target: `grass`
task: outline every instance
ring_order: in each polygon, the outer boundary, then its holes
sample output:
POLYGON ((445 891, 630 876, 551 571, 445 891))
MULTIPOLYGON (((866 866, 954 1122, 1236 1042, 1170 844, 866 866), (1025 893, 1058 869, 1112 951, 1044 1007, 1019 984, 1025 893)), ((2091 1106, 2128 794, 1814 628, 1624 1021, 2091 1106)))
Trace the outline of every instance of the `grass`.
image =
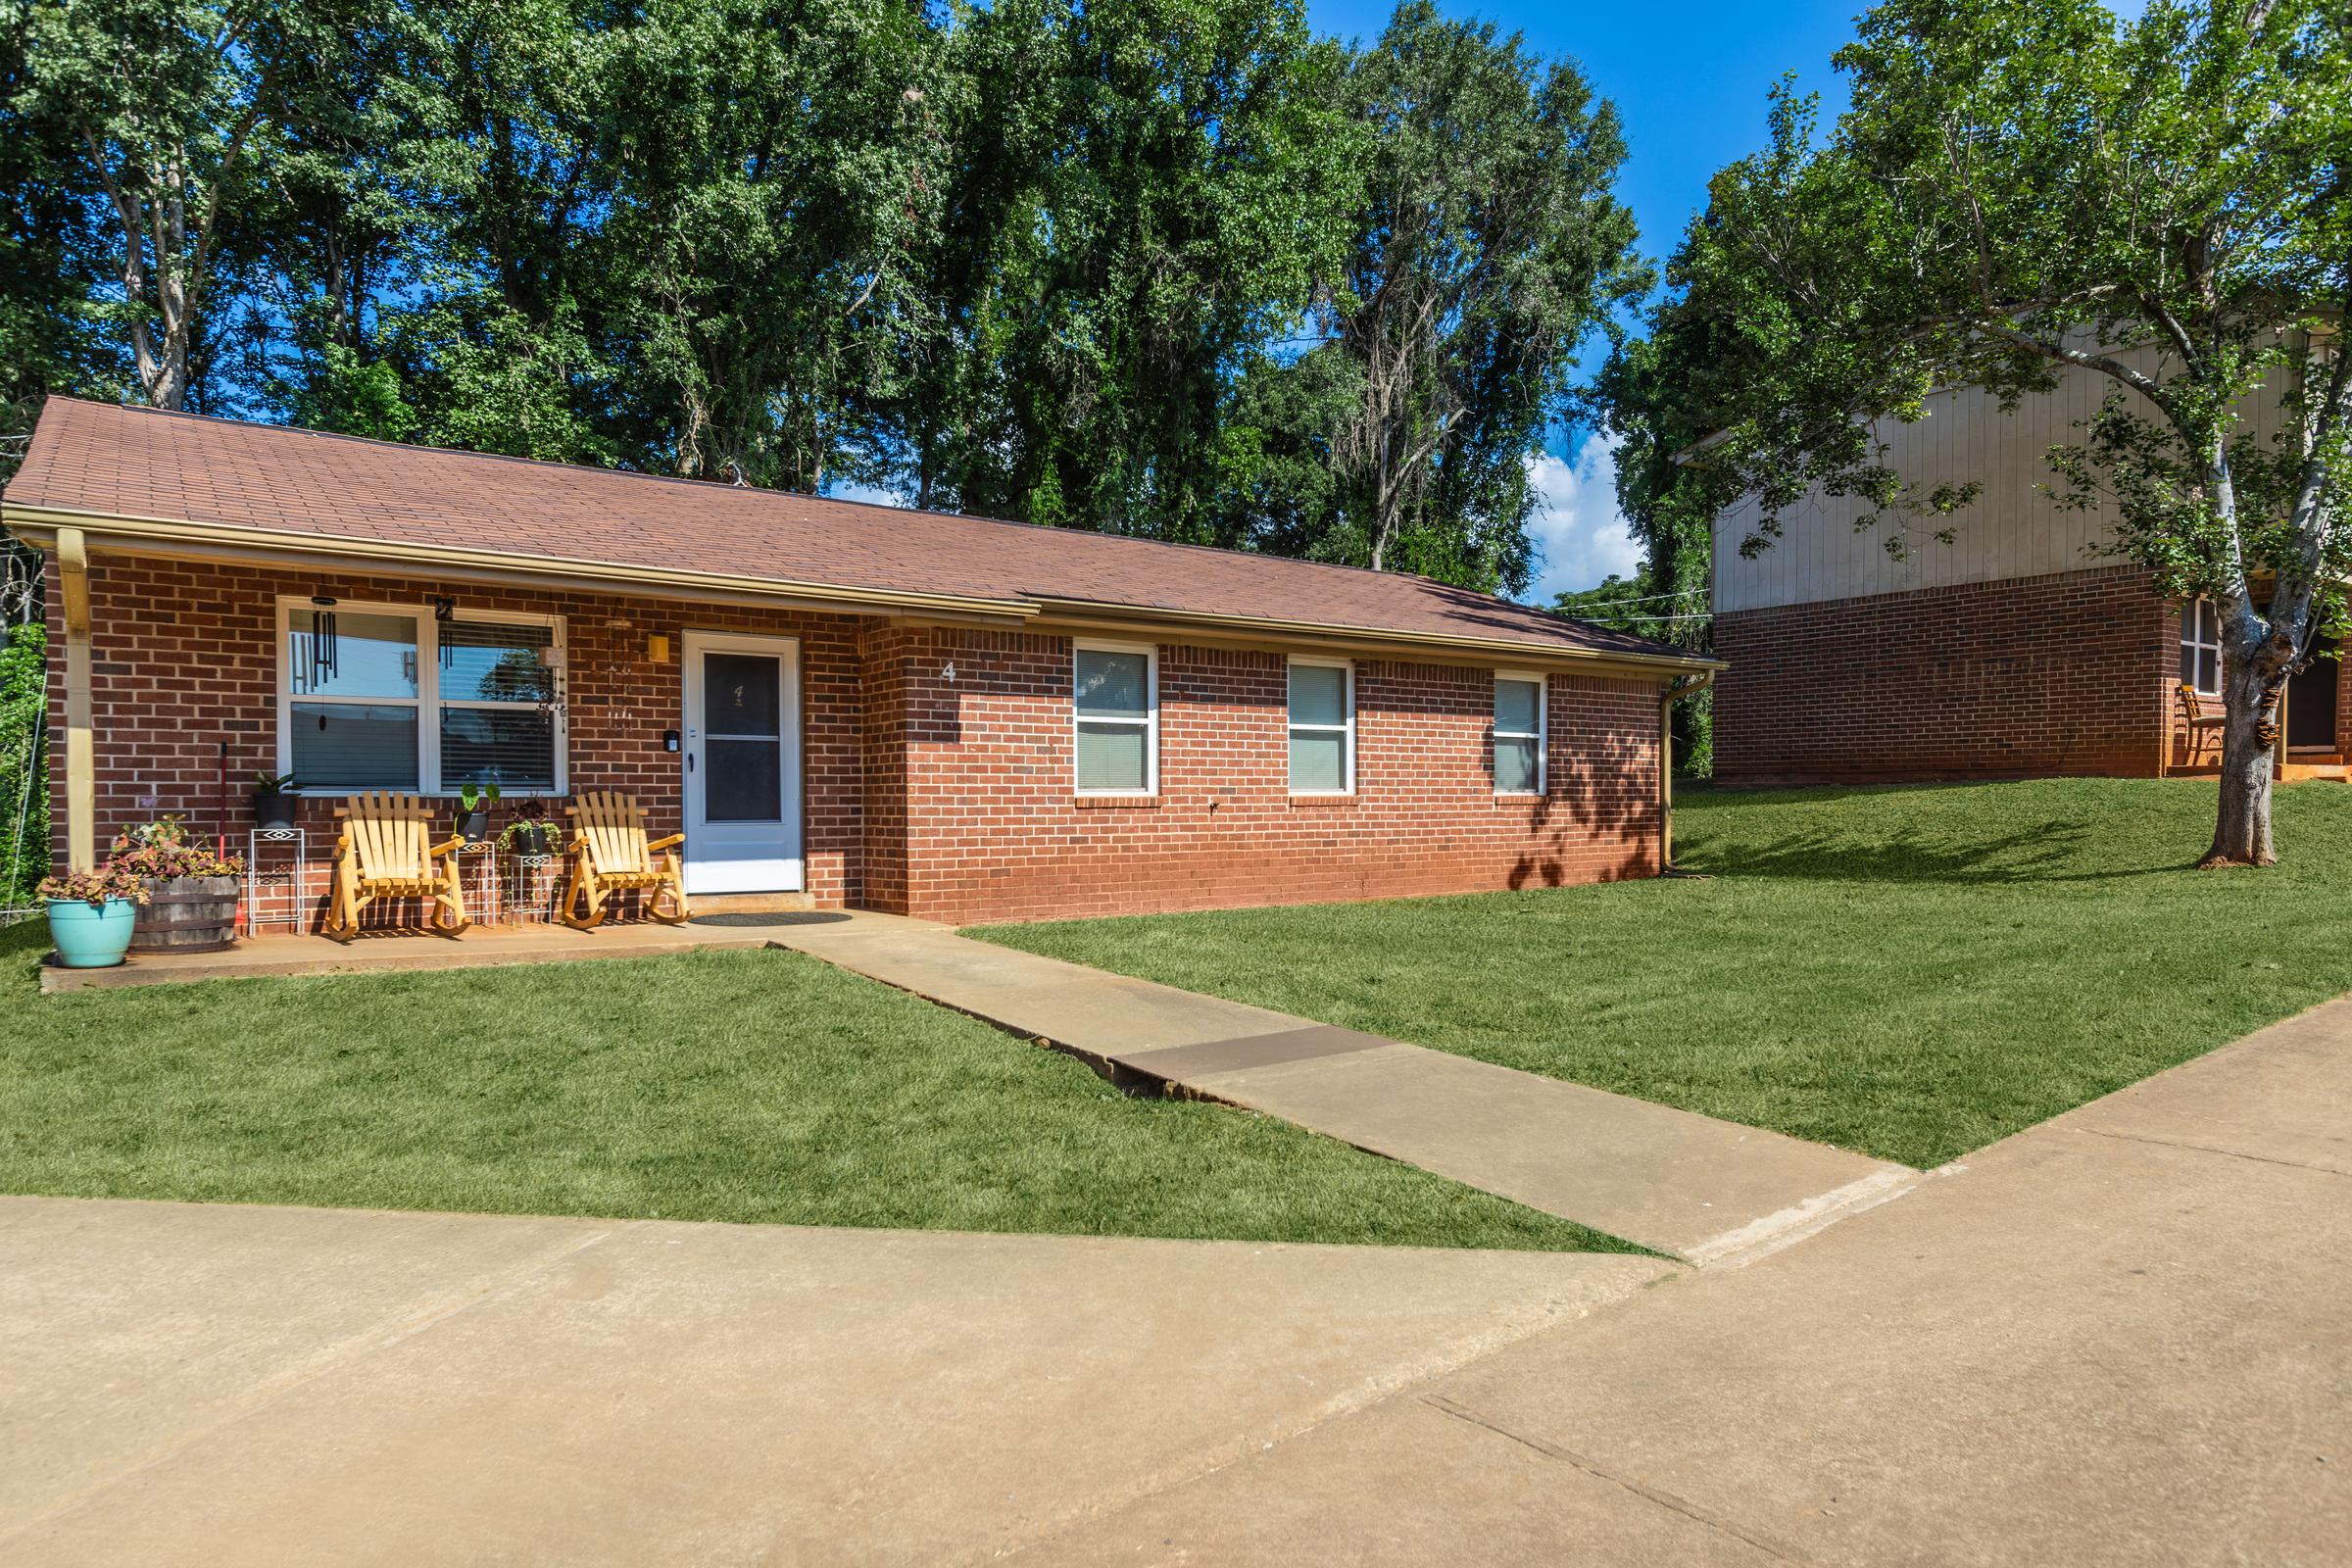
POLYGON ((2319 782, 2279 790, 2275 816, 2284 864, 2267 870, 2191 870, 2210 839, 2216 792, 2209 781, 2063 780, 1948 787, 1760 793, 1690 792, 1678 800, 1678 860, 1713 877, 1337 906, 1284 907, 995 928, 971 933, 1012 947, 1125 972, 1925 1166, 1935 1165, 2352 988, 2352 938, 2343 916, 2352 882, 2352 787, 2319 782))
POLYGON ((1204 1104, 1125 1099, 1080 1063, 793 953, 741 951, 541 967, 208 983, 39 997, 34 984, 46 927, 33 921, 0 935, 0 1191, 74 1196, 843 1225, 1479 1248, 1625 1250, 1625 1243, 1276 1121, 1204 1104))

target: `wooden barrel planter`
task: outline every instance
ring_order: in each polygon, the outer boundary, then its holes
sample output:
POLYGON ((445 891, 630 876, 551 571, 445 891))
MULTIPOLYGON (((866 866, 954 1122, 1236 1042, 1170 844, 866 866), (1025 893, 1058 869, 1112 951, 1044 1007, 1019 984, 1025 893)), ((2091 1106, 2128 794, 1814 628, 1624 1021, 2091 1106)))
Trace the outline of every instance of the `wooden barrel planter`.
POLYGON ((179 878, 147 882, 148 904, 139 909, 129 948, 130 954, 200 953, 226 950, 234 943, 240 878, 232 876, 179 878))

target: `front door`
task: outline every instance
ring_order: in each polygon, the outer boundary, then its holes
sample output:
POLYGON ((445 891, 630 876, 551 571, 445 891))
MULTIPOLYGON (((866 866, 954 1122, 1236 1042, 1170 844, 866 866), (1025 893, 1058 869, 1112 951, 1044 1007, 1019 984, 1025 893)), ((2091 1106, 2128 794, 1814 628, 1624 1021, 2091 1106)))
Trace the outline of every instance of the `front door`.
POLYGON ((690 894, 803 890, 797 643, 787 639, 688 632, 682 642, 684 715, 685 881, 690 894))
POLYGON ((2326 645, 2324 658, 2318 649, 2306 668, 2290 677, 2286 696, 2287 717, 2287 743, 2289 751, 2335 752, 2337 745, 2336 723, 2338 708, 2339 663, 2333 643, 2326 645))

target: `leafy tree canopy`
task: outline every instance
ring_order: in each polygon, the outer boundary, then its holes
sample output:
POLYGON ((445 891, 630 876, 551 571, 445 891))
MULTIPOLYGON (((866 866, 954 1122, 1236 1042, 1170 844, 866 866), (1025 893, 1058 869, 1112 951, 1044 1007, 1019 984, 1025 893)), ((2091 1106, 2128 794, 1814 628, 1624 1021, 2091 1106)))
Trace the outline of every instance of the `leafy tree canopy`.
POLYGON ((2113 554, 2146 566, 2169 594, 2213 596, 2223 609, 2228 727, 2216 860, 2269 860, 2269 787, 2278 691, 2339 611, 2352 550, 2343 522, 2352 360, 2340 351, 2343 310, 2352 300, 2352 48, 2343 8, 2318 0, 2194 5, 2160 0, 2127 24, 2092 0, 1891 0, 1868 13, 1837 64, 1852 77, 1852 107, 1822 135, 1810 100, 1776 94, 1769 149, 1721 172, 1675 260, 1653 341, 1612 366, 1631 508, 1652 539, 1675 541, 1734 496, 1757 496, 1762 519, 1742 550, 1770 549, 1787 511, 1810 493, 1845 501, 1899 553, 1964 527, 1973 484, 1920 488, 1883 461, 1879 422, 1920 418, 1930 390, 1957 382, 1988 387, 2011 407, 2072 372, 2098 376, 2109 389, 2099 416, 2053 459, 2055 494, 2109 520, 2113 554), (2272 440, 2243 416, 2256 393, 2284 397, 2289 416, 2272 440))

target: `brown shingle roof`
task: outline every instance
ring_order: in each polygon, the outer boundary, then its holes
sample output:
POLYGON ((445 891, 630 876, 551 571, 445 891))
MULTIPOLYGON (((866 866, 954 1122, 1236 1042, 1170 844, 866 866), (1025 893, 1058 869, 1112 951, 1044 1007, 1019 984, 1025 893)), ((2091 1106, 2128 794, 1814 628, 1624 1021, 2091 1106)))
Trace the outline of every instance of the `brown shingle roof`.
POLYGON ((894 594, 952 596, 1033 610, 1043 600, 1365 630, 1396 636, 1520 643, 1535 651, 1691 661, 1687 652, 1418 577, 1236 552, 453 451, 52 397, 6 498, 9 508, 219 525, 299 536, 470 551, 894 594))

